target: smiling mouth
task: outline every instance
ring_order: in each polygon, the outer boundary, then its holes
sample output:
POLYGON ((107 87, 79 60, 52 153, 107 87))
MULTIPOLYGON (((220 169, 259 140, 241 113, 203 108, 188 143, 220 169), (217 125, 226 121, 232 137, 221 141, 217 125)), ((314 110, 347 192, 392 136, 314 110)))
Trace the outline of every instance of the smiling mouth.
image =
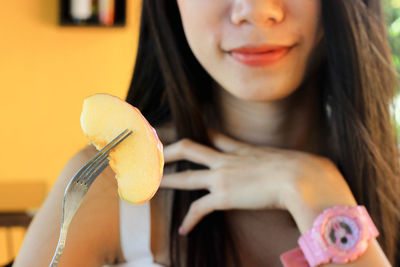
POLYGON ((234 58, 237 61, 248 66, 255 67, 272 65, 280 61, 290 52, 293 47, 281 47, 277 49, 274 49, 266 51, 261 51, 246 49, 228 51, 228 54, 234 58))

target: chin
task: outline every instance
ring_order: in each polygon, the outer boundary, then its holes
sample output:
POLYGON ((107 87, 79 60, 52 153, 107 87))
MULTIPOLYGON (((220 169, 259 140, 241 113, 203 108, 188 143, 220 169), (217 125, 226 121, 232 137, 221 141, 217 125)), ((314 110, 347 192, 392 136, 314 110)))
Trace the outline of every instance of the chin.
POLYGON ((248 101, 257 102, 268 102, 275 101, 286 98, 288 96, 292 94, 296 89, 290 88, 282 88, 276 89, 276 87, 272 86, 265 88, 260 88, 254 89, 243 86, 244 87, 233 89, 235 90, 229 90, 230 93, 239 99, 248 101))

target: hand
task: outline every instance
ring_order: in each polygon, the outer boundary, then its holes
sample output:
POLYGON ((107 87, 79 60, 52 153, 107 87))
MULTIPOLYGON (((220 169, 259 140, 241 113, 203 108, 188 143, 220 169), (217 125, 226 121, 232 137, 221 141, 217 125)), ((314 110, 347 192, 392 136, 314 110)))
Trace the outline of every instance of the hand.
POLYGON ((164 157, 165 163, 181 160, 187 160, 210 167, 206 170, 190 170, 164 175, 160 187, 187 190, 194 190, 207 189, 210 193, 193 202, 180 228, 180 234, 186 234, 191 231, 202 218, 215 210, 242 209, 262 209, 271 208, 286 209, 291 213, 301 232, 308 230, 312 225, 314 218, 325 208, 335 205, 357 205, 345 181, 333 163, 328 159, 305 152, 253 145, 235 140, 214 130, 208 129, 213 144, 218 150, 195 142, 189 139, 183 139, 164 148, 164 157))

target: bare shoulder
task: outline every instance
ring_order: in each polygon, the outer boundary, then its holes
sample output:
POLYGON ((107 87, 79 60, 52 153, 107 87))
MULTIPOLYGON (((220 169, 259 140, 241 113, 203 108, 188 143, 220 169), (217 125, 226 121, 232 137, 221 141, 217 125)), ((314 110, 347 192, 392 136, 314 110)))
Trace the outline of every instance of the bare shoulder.
MULTIPOLYGON (((58 266, 99 266, 117 261, 121 254, 119 234, 119 208, 117 184, 113 172, 108 166, 93 183, 73 219, 70 225, 63 255, 58 266)), ((61 172, 51 191, 29 227, 24 241, 14 266, 48 266, 57 245, 62 215, 62 200, 65 189, 70 179, 81 166, 97 152, 95 146, 88 146, 83 148, 70 158, 61 172)))

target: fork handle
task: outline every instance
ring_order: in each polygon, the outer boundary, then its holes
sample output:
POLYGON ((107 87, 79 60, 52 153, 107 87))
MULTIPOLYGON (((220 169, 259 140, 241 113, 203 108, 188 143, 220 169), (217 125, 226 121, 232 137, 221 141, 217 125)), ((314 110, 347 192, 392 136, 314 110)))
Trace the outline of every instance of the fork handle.
POLYGON ((66 239, 68 231, 69 226, 76 212, 80 206, 82 202, 83 198, 86 194, 87 190, 79 192, 81 195, 78 200, 73 197, 69 198, 65 195, 63 202, 63 208, 62 223, 60 231, 60 235, 55 253, 49 267, 57 267, 58 264, 66 243, 66 239))
POLYGON ((61 256, 63 252, 65 246, 65 242, 67 234, 67 231, 68 227, 64 227, 63 225, 56 251, 50 264, 49 267, 57 267, 61 256))

